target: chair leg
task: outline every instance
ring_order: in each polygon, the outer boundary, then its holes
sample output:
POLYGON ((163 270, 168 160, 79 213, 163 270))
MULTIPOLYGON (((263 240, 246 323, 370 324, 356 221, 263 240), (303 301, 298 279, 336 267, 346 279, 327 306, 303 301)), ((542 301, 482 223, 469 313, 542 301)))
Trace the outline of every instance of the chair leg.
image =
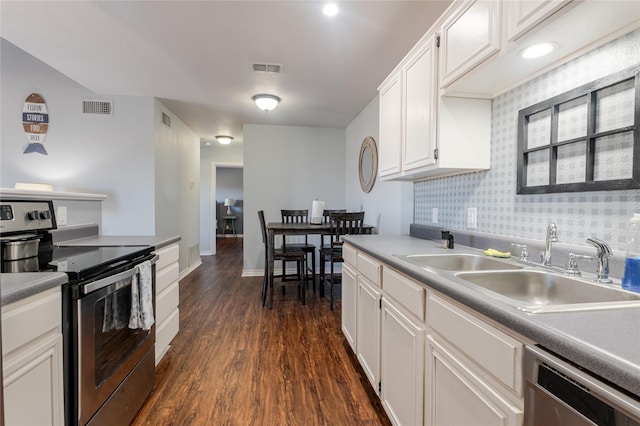
POLYGON ((312 280, 313 292, 315 295, 316 291, 316 277, 315 258, 315 253, 313 252, 310 253, 312 264, 312 275, 311 273, 312 280))
POLYGON ((334 275, 334 263, 335 262, 331 261, 330 270, 331 275, 330 276, 330 289, 329 287, 330 295, 330 310, 333 311, 334 309, 334 297, 333 293, 334 275))
POLYGON ((300 280, 301 285, 299 286, 301 293, 302 304, 306 306, 306 260, 303 259, 299 264, 299 267, 302 266, 302 270, 303 274, 301 277, 301 282, 300 280))
POLYGON ((319 294, 322 299, 324 296, 325 274, 325 260, 323 255, 321 253, 320 257, 320 261, 319 282, 319 294))

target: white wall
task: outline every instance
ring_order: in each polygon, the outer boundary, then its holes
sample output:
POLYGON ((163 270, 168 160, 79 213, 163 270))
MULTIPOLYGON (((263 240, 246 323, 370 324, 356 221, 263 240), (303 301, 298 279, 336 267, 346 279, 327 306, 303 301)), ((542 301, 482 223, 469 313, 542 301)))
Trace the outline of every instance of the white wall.
POLYGON ((413 219, 413 184, 409 182, 383 182, 378 175, 372 190, 368 193, 364 193, 360 186, 358 171, 358 163, 361 144, 365 137, 372 136, 378 145, 379 125, 379 103, 377 95, 359 114, 349 125, 346 130, 345 175, 345 205, 348 210, 365 210, 365 222, 375 226, 378 234, 409 234, 409 226, 413 219))
POLYGON ((262 275, 264 263, 264 247, 259 226, 257 211, 264 210, 266 222, 280 220, 280 209, 311 209, 312 200, 317 199, 325 201, 325 207, 329 209, 345 207, 345 133, 343 129, 261 125, 253 125, 245 124, 244 129, 244 196, 245 200, 244 249, 244 275, 262 275))
POLYGON ((154 103, 154 143, 155 163, 155 236, 180 236, 180 270, 183 271, 200 265, 199 250, 200 182, 200 139, 187 125, 157 99, 154 103), (167 128, 162 122, 162 112, 170 116, 171 128, 167 128))
POLYGON ((106 194, 108 198, 102 204, 102 232, 106 234, 122 234, 153 235, 155 231, 154 210, 153 107, 153 98, 97 95, 5 40, 0 39, 0 54, 2 58, 0 72, 1 92, 0 187, 12 188, 16 182, 51 183, 56 191, 82 192, 106 194), (23 154, 26 143, 21 114, 24 100, 32 92, 40 93, 47 104, 50 119, 49 130, 43 145, 49 155, 35 153, 23 154), (113 101, 114 115, 82 115, 80 102, 87 99, 113 101))
POLYGON ((215 205, 215 199, 212 203, 212 193, 215 188, 212 188, 212 180, 216 180, 212 173, 213 164, 242 166, 243 162, 243 145, 235 146, 233 144, 225 146, 214 143, 210 146, 203 146, 200 150, 200 179, 201 183, 200 190, 200 252, 203 254, 213 254, 215 248, 211 246, 215 240, 212 227, 215 205))

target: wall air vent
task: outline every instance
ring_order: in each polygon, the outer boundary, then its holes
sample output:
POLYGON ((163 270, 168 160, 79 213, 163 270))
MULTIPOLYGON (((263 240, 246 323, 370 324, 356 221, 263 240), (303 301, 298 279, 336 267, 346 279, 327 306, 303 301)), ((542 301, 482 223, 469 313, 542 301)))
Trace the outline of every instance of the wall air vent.
POLYGON ((171 128, 171 117, 165 113, 163 111, 162 114, 162 122, 166 127, 171 128))
POLYGON ((82 113, 85 114, 111 115, 113 115, 113 101, 91 100, 82 100, 82 113))
POLYGON ((282 71, 283 65, 279 64, 259 63, 253 63, 252 65, 253 71, 258 72, 277 73, 281 73, 282 71))

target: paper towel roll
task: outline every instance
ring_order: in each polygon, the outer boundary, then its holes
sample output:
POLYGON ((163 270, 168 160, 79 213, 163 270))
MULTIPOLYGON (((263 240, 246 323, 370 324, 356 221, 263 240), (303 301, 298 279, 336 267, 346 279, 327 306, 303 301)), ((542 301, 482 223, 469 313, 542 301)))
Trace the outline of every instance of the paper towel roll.
POLYGON ((313 199, 311 213, 311 218, 310 222, 313 224, 321 224, 323 219, 324 205, 324 201, 314 200, 313 199))

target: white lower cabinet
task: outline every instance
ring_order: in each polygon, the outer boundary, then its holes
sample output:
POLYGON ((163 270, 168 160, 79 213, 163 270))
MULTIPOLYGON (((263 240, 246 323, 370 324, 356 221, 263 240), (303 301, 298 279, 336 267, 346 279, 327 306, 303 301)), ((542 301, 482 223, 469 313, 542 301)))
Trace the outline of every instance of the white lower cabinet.
POLYGON ((175 243, 160 249, 155 252, 158 257, 156 264, 156 332, 155 355, 155 364, 157 365, 164 356, 170 347, 171 342, 179 330, 179 245, 175 243))
POLYGON ((426 369, 427 385, 425 391, 425 425, 443 426, 516 426, 522 424, 522 407, 513 403, 475 373, 473 365, 447 348, 445 344, 439 342, 437 337, 428 334, 426 348, 426 369))
POLYGON ((355 300, 343 301, 343 331, 348 341, 355 341, 357 359, 378 396, 393 425, 474 426, 522 426, 524 404, 522 371, 524 344, 522 337, 476 312, 347 244, 345 249, 351 259, 344 275, 343 293, 348 299, 353 294, 350 289, 355 288, 355 300), (351 323, 355 311, 355 336, 351 323))
POLYGON ((394 306, 394 302, 383 297, 382 304, 381 382, 381 401, 393 424, 398 425, 419 425, 423 423, 424 349, 424 326, 414 320, 410 319, 410 315, 403 313, 400 306, 394 306))
POLYGON ((357 310, 356 306, 357 290, 356 273, 353 269, 353 267, 346 263, 346 257, 342 267, 342 313, 342 331, 355 354, 357 350, 356 341, 356 314, 357 310))
POLYGON ((57 287, 4 306, 2 310, 4 413, 6 425, 64 425, 62 324, 61 289, 57 287))
POLYGON ((367 377, 378 394, 380 390, 380 309, 381 291, 376 287, 368 283, 366 279, 358 275, 357 280, 358 286, 357 301, 356 305, 357 309, 357 335, 356 339, 357 345, 357 357, 367 377))

